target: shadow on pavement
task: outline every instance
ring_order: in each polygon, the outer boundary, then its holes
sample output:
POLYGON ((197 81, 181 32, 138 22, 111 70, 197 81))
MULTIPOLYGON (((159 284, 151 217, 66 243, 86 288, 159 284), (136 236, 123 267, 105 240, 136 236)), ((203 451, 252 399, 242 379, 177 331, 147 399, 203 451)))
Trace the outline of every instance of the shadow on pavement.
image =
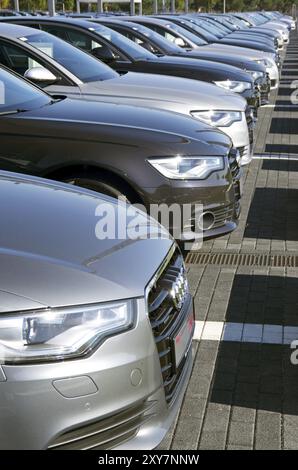
POLYGON ((298 190, 290 189, 268 188, 256 188, 254 194, 252 202, 249 211, 247 221, 247 225, 245 229, 244 237, 252 238, 287 241, 298 241, 298 190))

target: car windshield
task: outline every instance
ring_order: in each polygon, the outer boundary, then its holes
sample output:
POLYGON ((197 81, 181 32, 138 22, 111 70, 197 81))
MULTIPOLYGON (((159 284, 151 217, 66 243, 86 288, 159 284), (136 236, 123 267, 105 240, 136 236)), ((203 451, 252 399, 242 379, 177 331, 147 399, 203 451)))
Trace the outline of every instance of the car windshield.
POLYGON ((186 18, 181 21, 181 25, 183 26, 183 25, 182 21, 186 23, 188 27, 191 27, 194 32, 194 35, 196 31, 199 35, 203 35, 204 39, 210 42, 216 41, 217 39, 217 37, 209 31, 203 27, 196 24, 189 18, 186 18))
POLYGON ((192 19, 190 20, 205 30, 211 32, 216 38, 220 38, 224 36, 223 35, 221 31, 213 24, 207 20, 205 19, 190 18, 192 19))
POLYGON ((4 69, 0 67, 0 115, 34 109, 42 107, 51 103, 52 101, 48 95, 22 79, 15 76, 4 69))
POLYGON ((140 59, 144 60, 151 59, 155 57, 151 52, 147 51, 142 47, 124 36, 116 31, 102 25, 97 24, 94 28, 93 31, 101 37, 106 39, 114 45, 115 47, 120 49, 129 56, 135 60, 140 60, 140 59))
POLYGON ((150 25, 146 26, 138 23, 132 25, 132 23, 128 23, 133 27, 134 27, 136 31, 145 36, 150 40, 157 46, 161 48, 164 52, 168 52, 181 53, 181 48, 173 43, 164 38, 163 36, 150 28, 150 25))
POLYGON ((243 21, 238 18, 234 16, 230 17, 229 16, 230 21, 234 24, 238 26, 242 29, 246 29, 248 28, 246 24, 243 21))
POLYGON ((208 44, 206 41, 200 38, 196 35, 182 27, 176 24, 172 23, 167 23, 166 27, 182 35, 187 39, 188 39, 194 43, 195 44, 200 45, 204 45, 208 44))
POLYGON ((220 30, 227 34, 229 34, 231 33, 231 29, 227 26, 225 24, 223 20, 217 17, 214 17, 210 18, 218 27, 220 30))
POLYGON ((95 58, 58 38, 50 34, 39 32, 41 33, 31 34, 21 38, 18 38, 46 54, 82 81, 83 83, 106 80, 118 77, 118 74, 109 67, 95 58))

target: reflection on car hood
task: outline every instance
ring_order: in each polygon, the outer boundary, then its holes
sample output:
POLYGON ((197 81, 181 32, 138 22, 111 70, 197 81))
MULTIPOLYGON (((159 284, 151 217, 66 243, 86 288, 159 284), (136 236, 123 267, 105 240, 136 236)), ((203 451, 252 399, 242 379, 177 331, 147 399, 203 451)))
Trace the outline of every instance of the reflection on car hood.
POLYGON ((117 103, 121 100, 121 103, 144 106, 156 107, 186 114, 193 110, 220 109, 237 111, 246 109, 246 101, 240 96, 208 83, 199 81, 172 77, 162 75, 144 74, 130 72, 112 80, 90 83, 82 86, 82 90, 84 94, 99 92, 101 96, 99 99, 103 97, 107 100, 117 103))
POLYGON ((223 76, 227 77, 232 80, 242 80, 244 81, 251 80, 249 76, 244 72, 238 68, 234 66, 219 62, 214 61, 198 60, 190 58, 184 57, 174 56, 163 56, 158 58, 153 61, 163 64, 171 65, 175 66, 179 65, 185 69, 190 69, 200 74, 201 69, 202 70, 219 74, 223 76))
MULTIPOLYGON (((110 204, 110 217, 115 216, 117 222, 118 211, 114 199, 72 187, 35 178, 0 172, 0 216, 2 221, 0 235, 0 313, 36 308, 86 304, 126 298, 143 296, 145 287, 156 271, 174 242, 163 230, 164 239, 131 239, 99 240, 94 233, 99 217, 95 215, 96 208, 101 204, 110 204)), ((138 217, 146 227, 150 219, 141 212, 138 217)), ((122 202, 122 212, 125 207, 122 202)))
POLYGON ((24 113, 7 117, 6 126, 11 122, 11 132, 14 133, 20 119, 23 125, 19 127, 25 135, 29 134, 37 138, 41 136, 50 139, 74 139, 79 143, 88 143, 97 144, 107 143, 111 151, 121 145, 123 151, 131 152, 140 149, 143 156, 149 149, 151 155, 170 155, 178 152, 205 155, 226 155, 229 150, 231 142, 228 136, 219 130, 191 117, 176 113, 136 106, 129 106, 102 102, 102 103, 86 101, 65 99, 57 103, 24 113))
POLYGON ((218 51, 223 53, 227 53, 232 55, 236 55, 239 58, 244 57, 252 60, 256 60, 268 57, 274 58, 274 53, 265 52, 243 47, 227 45, 223 44, 215 43, 214 44, 210 44, 199 49, 203 51, 218 51))

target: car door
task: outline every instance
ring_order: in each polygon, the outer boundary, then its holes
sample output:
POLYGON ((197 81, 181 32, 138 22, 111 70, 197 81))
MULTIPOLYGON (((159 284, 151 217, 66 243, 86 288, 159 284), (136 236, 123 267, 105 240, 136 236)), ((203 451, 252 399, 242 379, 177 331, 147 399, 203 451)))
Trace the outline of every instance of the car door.
MULTIPOLYGON (((46 132, 38 130, 47 124, 42 122, 38 123, 34 120, 28 119, 28 114, 24 111, 28 106, 32 104, 31 96, 27 94, 27 90, 19 84, 18 86, 14 86, 13 82, 4 83, 0 81, 3 87, 0 97, 0 169, 10 171, 22 172, 32 174, 38 174, 39 161, 45 157, 45 150, 43 146, 47 141, 46 132), (39 139, 34 137, 39 134, 39 139)), ((47 152, 50 152, 51 146, 49 141, 49 146, 47 152)))

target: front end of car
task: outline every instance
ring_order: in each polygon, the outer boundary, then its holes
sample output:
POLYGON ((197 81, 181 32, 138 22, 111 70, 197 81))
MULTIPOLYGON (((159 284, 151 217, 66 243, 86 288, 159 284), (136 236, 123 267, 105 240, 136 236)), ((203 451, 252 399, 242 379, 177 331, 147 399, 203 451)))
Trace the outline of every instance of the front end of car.
POLYGON ((153 449, 159 444, 172 424, 180 407, 192 368, 192 339, 195 325, 193 301, 189 289, 183 257, 177 245, 163 228, 138 210, 139 223, 144 227, 148 227, 161 237, 111 238, 99 239, 95 232, 95 211, 99 206, 109 207, 109 223, 114 223, 113 214, 123 217, 129 207, 125 204, 89 191, 35 178, 6 176, 0 181, 0 193, 19 203, 9 205, 12 215, 22 214, 26 219, 25 237, 31 233, 31 254, 19 251, 21 244, 17 238, 9 236, 18 225, 19 218, 5 219, 7 213, 4 208, 1 213, 6 222, 0 245, 15 248, 1 254, 0 278, 5 277, 0 294, 1 305, 0 324, 0 396, 1 415, 0 449, 100 450, 105 449, 153 449), (32 224, 36 216, 31 209, 37 199, 45 210, 38 212, 40 225, 32 224), (77 226, 75 241, 68 238, 77 226), (44 238, 38 237, 44 229, 44 238))
POLYGON ((0 434, 1 449, 20 449, 86 450, 95 449, 152 449, 159 444, 176 416, 189 378, 192 364, 191 344, 194 327, 194 314, 192 298, 189 292, 183 258, 174 244, 145 289, 143 297, 102 305, 77 308, 71 311, 47 314, 32 312, 0 320, 0 333, 6 321, 6 333, 16 334, 17 322, 26 326, 17 333, 23 337, 24 348, 20 357, 6 355, 6 364, 0 369, 7 380, 0 381, 1 413, 2 424, 0 434), (110 332, 99 347, 90 347, 86 357, 71 355, 63 351, 63 340, 70 342, 71 335, 77 340, 79 328, 85 323, 85 333, 89 336, 100 314, 107 324, 113 313, 121 319, 122 325, 117 334, 110 332), (57 341, 61 350, 51 352, 46 346, 57 341), (124 317, 128 323, 124 328, 124 317))
POLYGON ((243 97, 247 102, 249 106, 254 108, 256 114, 257 114, 257 110, 260 105, 260 100, 261 98, 259 89, 254 84, 255 79, 252 73, 249 74, 252 76, 253 81, 234 81, 229 79, 221 81, 215 81, 214 84, 228 91, 236 93, 243 97))
POLYGON ((188 241, 218 237, 236 229, 241 208, 240 203, 243 185, 243 173, 240 167, 240 152, 234 148, 230 148, 225 155, 217 155, 197 158, 188 156, 175 158, 167 158, 153 159, 148 162, 163 176, 172 182, 165 196, 164 185, 160 187, 158 191, 154 191, 154 202, 161 201, 169 207, 174 199, 181 207, 190 207, 191 209, 188 217, 184 217, 169 227, 170 232, 181 233, 180 240, 188 241))
POLYGON ((243 157, 245 154, 245 159, 241 157, 241 165, 249 163, 252 157, 252 152, 254 121, 247 120, 247 115, 251 116, 255 114, 252 107, 246 106, 243 111, 225 111, 221 110, 197 111, 192 112, 193 117, 199 119, 205 123, 210 125, 216 127, 226 134, 231 138, 234 147, 239 150, 243 157))
POLYGON ((278 88, 279 84, 279 70, 278 66, 276 62, 273 58, 269 57, 264 58, 256 60, 256 62, 265 66, 270 79, 270 89, 273 90, 278 88))
POLYGON ((256 85, 258 88, 260 92, 261 98, 261 106, 263 106, 269 103, 270 91, 271 87, 271 83, 268 72, 255 72, 254 76, 256 85))

